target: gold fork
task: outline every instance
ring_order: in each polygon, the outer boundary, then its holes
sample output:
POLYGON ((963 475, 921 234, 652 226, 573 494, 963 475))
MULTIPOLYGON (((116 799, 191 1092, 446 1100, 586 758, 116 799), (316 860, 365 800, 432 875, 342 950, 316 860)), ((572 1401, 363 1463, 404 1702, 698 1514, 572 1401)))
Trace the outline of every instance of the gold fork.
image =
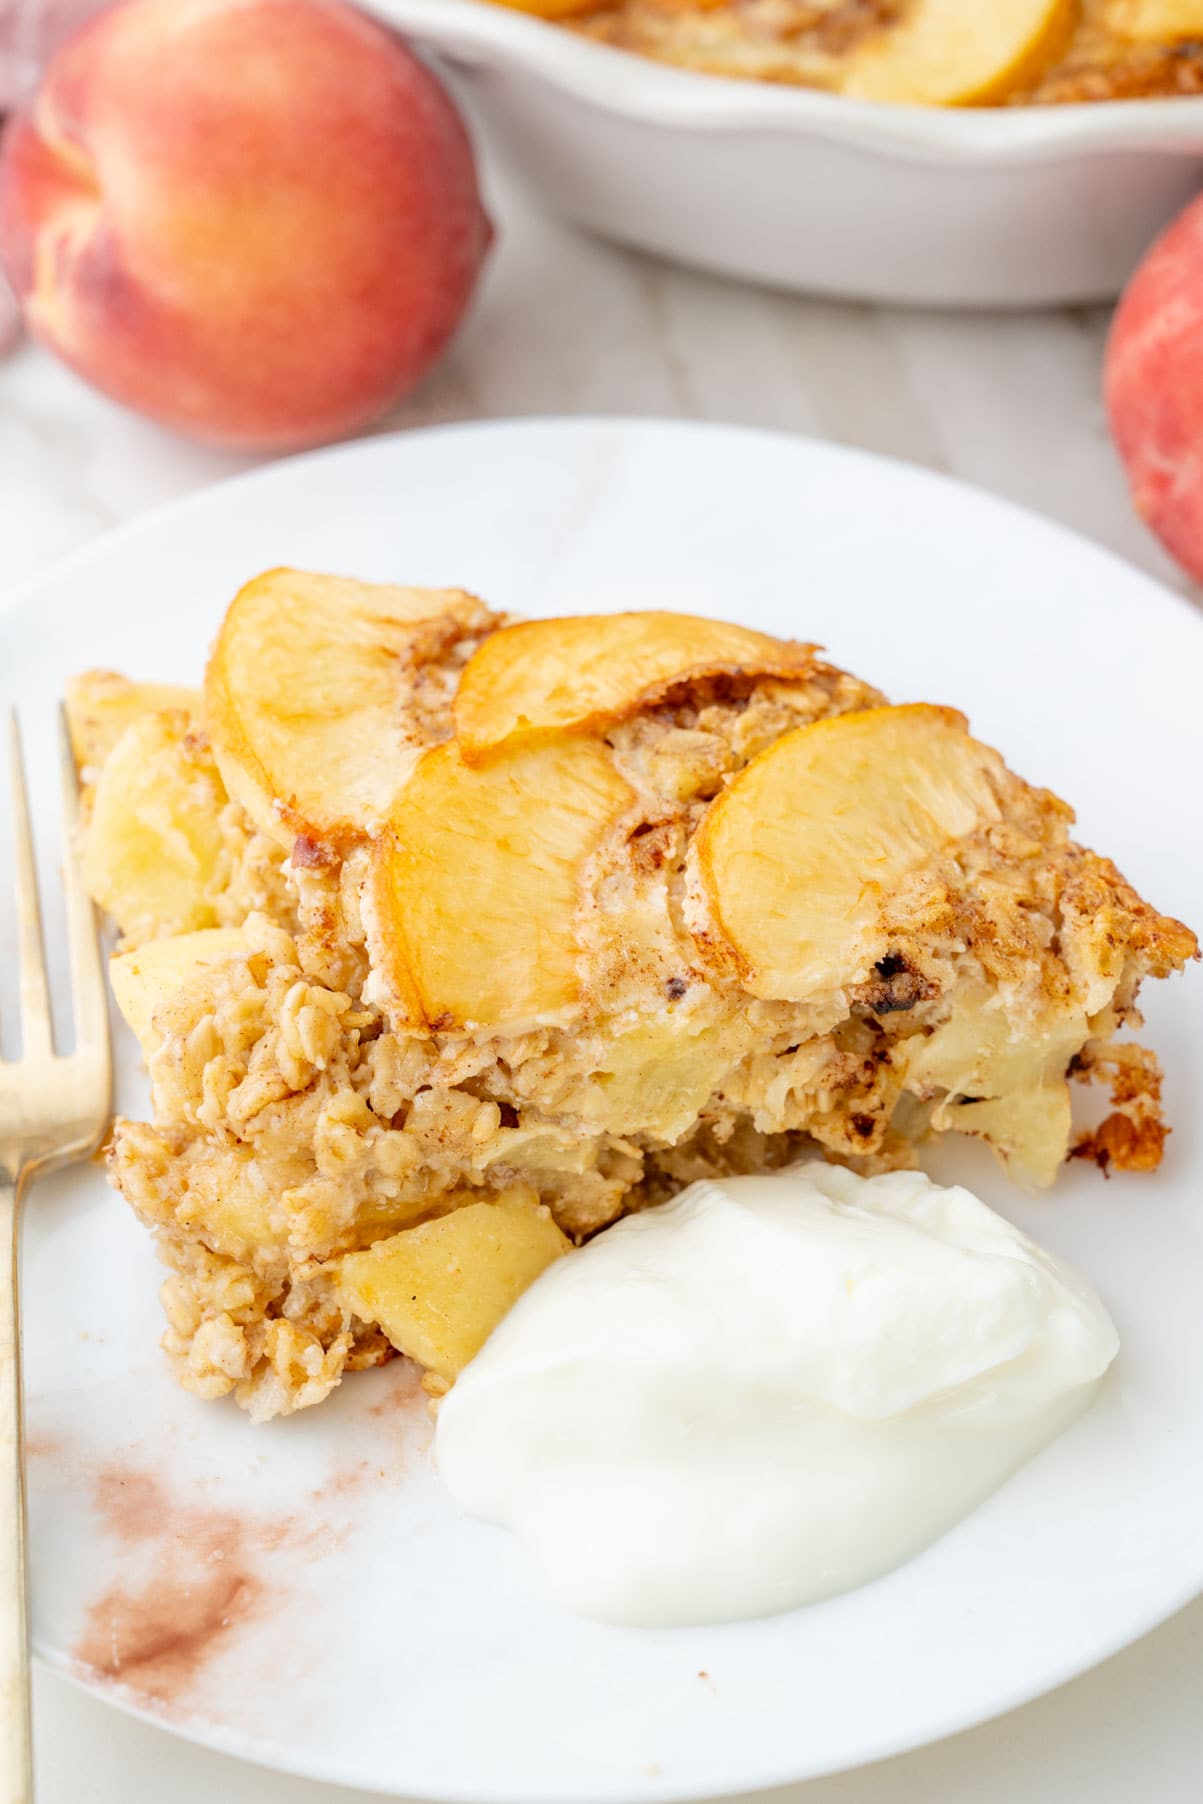
POLYGON ((0 1797, 8 1804, 32 1804, 23 1427, 18 1290, 20 1207, 26 1179, 92 1154, 104 1134, 110 1112, 111 1074, 107 1010, 96 920, 74 859, 77 794, 76 771, 64 716, 60 721, 64 831, 63 871, 74 1007, 75 1049, 70 1055, 55 1054, 30 817, 19 726, 15 710, 11 714, 11 775, 16 915, 18 934, 22 1054, 20 1061, 0 1061, 0 1245, 11 1245, 11 1275, 0 1279, 0 1481, 7 1496, 0 1506, 0 1797))

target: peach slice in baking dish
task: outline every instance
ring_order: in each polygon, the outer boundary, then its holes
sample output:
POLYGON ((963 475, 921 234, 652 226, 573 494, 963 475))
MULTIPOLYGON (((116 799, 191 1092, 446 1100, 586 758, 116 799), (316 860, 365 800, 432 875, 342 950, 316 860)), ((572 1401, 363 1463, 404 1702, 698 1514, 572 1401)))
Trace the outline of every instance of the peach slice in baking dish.
POLYGON ((557 20, 597 9, 602 0, 493 0, 493 3, 507 9, 527 13, 546 20, 557 20))
POLYGON ((1203 37, 1203 0, 1107 0, 1104 17, 1105 27, 1117 36, 1135 42, 1166 46, 1189 39, 1203 37))
POLYGON ((949 845, 1001 815, 991 779, 1004 768, 997 754, 969 737, 964 717, 947 708, 916 705, 870 709, 825 719, 786 734, 747 766, 710 805, 689 852, 687 918, 700 950, 710 962, 733 971, 753 995, 796 1002, 862 979, 886 949, 881 907, 907 876, 949 845))
POLYGON ((455 732, 466 762, 477 763, 501 746, 596 729, 646 706, 677 684, 714 677, 801 677, 813 669, 816 646, 779 639, 738 625, 664 610, 527 621, 503 628, 480 644, 464 668, 455 700, 455 732))
POLYGON ((405 588, 278 568, 255 578, 241 590, 227 612, 206 671, 205 709, 215 757, 227 788, 261 830, 288 847, 300 834, 342 848, 381 823, 417 760, 421 743, 408 704, 407 681, 466 635, 488 631, 499 618, 473 597, 459 590, 405 588))
POLYGON ((1013 90, 1037 78, 1066 45, 1078 17, 1075 0, 928 0, 914 0, 901 19, 866 38, 846 61, 838 88, 847 96, 870 101, 922 105, 970 106, 995 104, 1013 90))
POLYGON ((578 997, 576 920, 587 862, 609 828, 634 798, 601 744, 588 739, 566 739, 518 749, 476 770, 466 765, 454 741, 426 752, 395 805, 387 830, 374 845, 362 903, 369 951, 384 988, 383 1000, 396 1021, 446 1031, 481 1027, 518 1030, 548 1021, 578 997))
MULTIPOLYGON (((588 12, 602 11, 612 0, 492 0, 492 3, 506 9, 527 13, 546 20, 565 19, 588 12)), ((659 0, 665 10, 704 12, 718 10, 731 4, 733 0, 659 0)))

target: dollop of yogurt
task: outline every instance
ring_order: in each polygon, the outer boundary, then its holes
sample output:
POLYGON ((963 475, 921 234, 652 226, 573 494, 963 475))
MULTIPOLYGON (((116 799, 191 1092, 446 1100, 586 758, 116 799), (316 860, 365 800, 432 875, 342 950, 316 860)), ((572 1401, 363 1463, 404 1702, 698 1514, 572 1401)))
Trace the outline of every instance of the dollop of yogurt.
POLYGON ((504 1320, 440 1406, 437 1461, 452 1495, 468 1513, 510 1527, 529 1545, 559 1600, 578 1613, 610 1623, 649 1627, 711 1623, 773 1614, 855 1587, 906 1561, 950 1528, 1083 1412, 1118 1348, 1116 1330, 1093 1288, 963 1188, 943 1188, 910 1171, 867 1179, 817 1161, 772 1175, 696 1183, 666 1205, 624 1219, 543 1274, 504 1320))

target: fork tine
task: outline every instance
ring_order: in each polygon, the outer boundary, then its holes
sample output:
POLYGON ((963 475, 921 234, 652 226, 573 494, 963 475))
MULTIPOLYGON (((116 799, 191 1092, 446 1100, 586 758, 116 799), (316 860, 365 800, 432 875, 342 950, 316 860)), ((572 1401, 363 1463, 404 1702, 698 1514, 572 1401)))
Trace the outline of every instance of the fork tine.
POLYGON ((21 735, 16 709, 10 709, 10 768, 14 845, 15 890, 20 968, 21 1026, 23 1054, 52 1052, 52 1028, 44 954, 41 916, 27 795, 21 735))
POLYGON ((78 779, 65 708, 60 707, 59 725, 63 827, 63 884, 65 896, 76 1041, 78 1047, 107 1049, 109 1041, 103 966, 94 907, 83 883, 77 851, 78 779))

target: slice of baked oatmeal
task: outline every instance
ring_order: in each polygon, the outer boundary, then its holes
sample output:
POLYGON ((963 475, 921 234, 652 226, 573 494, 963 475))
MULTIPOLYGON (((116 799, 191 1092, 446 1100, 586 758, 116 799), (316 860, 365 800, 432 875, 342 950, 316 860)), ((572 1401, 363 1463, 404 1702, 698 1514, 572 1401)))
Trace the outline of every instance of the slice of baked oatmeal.
POLYGON ((91 675, 76 682, 69 703, 91 802, 84 852, 92 888, 121 931, 113 987, 147 1059, 154 1120, 115 1122, 109 1156, 112 1181, 155 1234, 166 1265, 167 1347, 187 1388, 270 1417, 322 1400, 346 1372, 407 1352, 445 1385, 541 1265, 615 1219, 709 1173, 766 1169, 810 1149, 866 1172, 911 1163, 926 1138, 954 1131, 984 1138, 1021 1183, 1047 1185, 1074 1146, 1068 1083, 1104 1077, 1116 1101, 1084 1146, 1102 1164, 1145 1171, 1158 1163, 1164 1137, 1155 1060, 1114 1035, 1134 1022, 1140 981, 1169 974, 1195 953, 1194 935, 1141 900, 1110 862, 1072 841, 1068 806, 1016 776, 947 709, 886 706, 878 692, 798 643, 664 613, 510 625, 473 598, 278 571, 249 584, 227 613, 201 697, 91 675))

